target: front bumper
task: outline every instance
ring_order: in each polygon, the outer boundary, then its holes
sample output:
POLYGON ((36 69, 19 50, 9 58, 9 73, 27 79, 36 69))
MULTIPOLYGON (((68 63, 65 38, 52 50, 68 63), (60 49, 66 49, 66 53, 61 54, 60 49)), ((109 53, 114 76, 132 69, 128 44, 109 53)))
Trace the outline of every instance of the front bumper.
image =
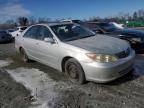
POLYGON ((81 64, 85 73, 86 80, 91 81, 93 81, 103 83, 109 82, 118 78, 126 74, 132 70, 133 68, 134 60, 135 56, 135 52, 133 50, 128 57, 121 59, 116 62, 108 63, 96 63, 98 62, 86 63, 82 62, 81 64))

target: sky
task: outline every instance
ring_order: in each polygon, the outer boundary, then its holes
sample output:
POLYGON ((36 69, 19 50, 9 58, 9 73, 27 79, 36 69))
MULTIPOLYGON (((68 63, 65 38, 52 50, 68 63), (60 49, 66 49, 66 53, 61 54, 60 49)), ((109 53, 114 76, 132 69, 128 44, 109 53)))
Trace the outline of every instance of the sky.
POLYGON ((125 13, 132 13, 137 10, 140 9, 144 9, 144 0, 0 0, 0 22, 3 22, 7 20, 8 19, 14 19, 21 16, 28 17, 34 16, 35 17, 45 17, 53 19, 53 20, 58 19, 68 18, 77 19, 87 19, 90 17, 96 16, 105 17, 115 16, 122 12, 125 13))

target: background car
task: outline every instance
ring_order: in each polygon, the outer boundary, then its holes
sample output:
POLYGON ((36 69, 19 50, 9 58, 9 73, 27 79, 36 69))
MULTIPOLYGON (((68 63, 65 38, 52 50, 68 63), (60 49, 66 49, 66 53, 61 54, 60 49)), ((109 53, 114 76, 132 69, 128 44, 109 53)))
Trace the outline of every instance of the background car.
POLYGON ((98 82, 102 82, 102 83, 111 81, 116 79, 126 74, 132 70, 135 56, 135 52, 133 51, 128 43, 118 38, 97 35, 89 29, 77 24, 73 23, 52 23, 50 24, 44 24, 34 25, 28 28, 22 35, 22 36, 17 37, 15 41, 15 46, 17 50, 22 56, 23 61, 28 62, 30 58, 31 59, 42 63, 50 66, 62 72, 65 72, 68 77, 72 82, 81 84, 85 82, 85 80, 98 82))
POLYGON ((17 36, 21 35, 21 33, 28 27, 26 26, 20 26, 22 27, 17 27, 15 31, 11 32, 10 32, 13 37, 17 37, 17 36))
POLYGON ((115 37, 126 40, 127 41, 131 44, 132 48, 134 48, 137 53, 144 53, 144 31, 140 30, 136 30, 128 28, 121 26, 117 26, 116 24, 112 23, 107 23, 103 22, 105 23, 93 23, 96 25, 93 29, 93 31, 94 31, 99 34, 104 34, 115 37))
POLYGON ((16 30, 14 29, 9 29, 6 31, 10 34, 16 30))
POLYGON ((13 41, 13 39, 11 35, 6 31, 0 31, 0 43, 11 42, 13 41))

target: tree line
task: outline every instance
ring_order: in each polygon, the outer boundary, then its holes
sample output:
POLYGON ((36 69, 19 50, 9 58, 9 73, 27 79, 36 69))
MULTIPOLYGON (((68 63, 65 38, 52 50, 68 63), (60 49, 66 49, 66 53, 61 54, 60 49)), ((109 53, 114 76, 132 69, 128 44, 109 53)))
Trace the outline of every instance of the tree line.
MULTIPOLYGON (((133 14, 120 12, 119 11, 118 15, 109 17, 102 18, 98 16, 89 17, 89 19, 83 19, 83 21, 92 21, 97 22, 95 21, 102 22, 112 22, 123 23, 127 21, 144 21, 144 9, 139 9, 139 10, 132 13, 133 14)), ((61 20, 63 19, 61 19, 51 20, 50 18, 42 17, 37 18, 35 17, 28 17, 30 18, 24 17, 20 17, 16 19, 17 20, 10 19, 5 22, 2 24, 0 24, 0 29, 5 29, 14 28, 18 26, 28 26, 30 25, 42 23, 57 22, 61 20)))
POLYGON ((113 22, 117 22, 132 21, 137 21, 144 20, 144 9, 139 9, 139 10, 132 13, 133 14, 120 12, 117 14, 119 15, 113 16, 102 18, 98 16, 97 17, 93 16, 95 17, 91 17, 90 16, 89 21, 98 21, 113 22))
POLYGON ((10 19, 5 22, 1 24, 0 25, 0 29, 12 29, 19 26, 27 26, 37 24, 43 23, 47 23, 51 21, 51 19, 49 18, 41 17, 37 18, 33 17, 26 18, 28 17, 20 17, 15 20, 11 19, 10 19))

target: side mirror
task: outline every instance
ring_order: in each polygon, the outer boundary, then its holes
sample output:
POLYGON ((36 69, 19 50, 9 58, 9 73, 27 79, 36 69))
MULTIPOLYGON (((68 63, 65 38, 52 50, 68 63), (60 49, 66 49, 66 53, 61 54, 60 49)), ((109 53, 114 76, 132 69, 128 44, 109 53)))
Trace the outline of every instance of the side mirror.
POLYGON ((50 38, 44 38, 44 41, 50 43, 55 43, 54 39, 50 38))

